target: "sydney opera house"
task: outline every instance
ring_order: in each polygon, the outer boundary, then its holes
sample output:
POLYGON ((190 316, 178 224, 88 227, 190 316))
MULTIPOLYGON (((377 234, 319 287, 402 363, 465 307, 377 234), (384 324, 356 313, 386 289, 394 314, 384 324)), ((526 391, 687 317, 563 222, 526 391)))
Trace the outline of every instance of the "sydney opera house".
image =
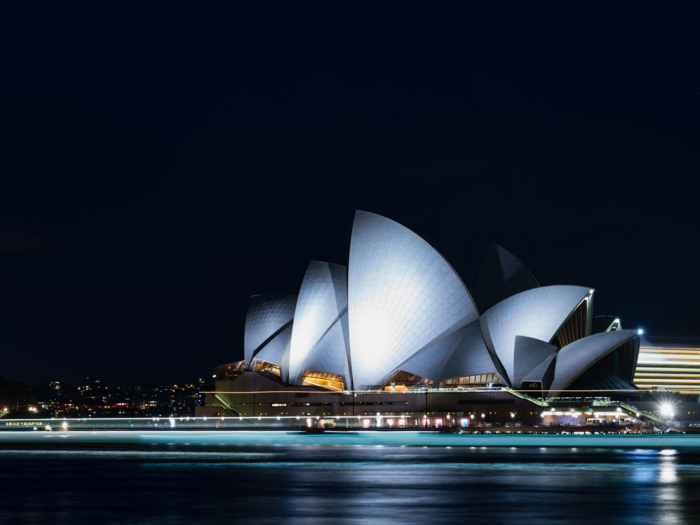
MULTIPOLYGON (((537 422, 555 413, 565 418, 586 418, 586 408, 593 399, 634 399, 641 391, 633 384, 640 345, 638 331, 622 329, 619 318, 593 315, 594 289, 571 285, 541 286, 520 260, 499 245, 491 244, 473 289, 468 287, 442 255, 422 238, 389 218, 357 210, 352 228, 348 266, 312 260, 302 278, 298 294, 264 294, 251 297, 245 324, 243 361, 221 365, 211 372, 216 378, 216 393, 209 394, 200 415, 318 422, 337 425, 361 420, 363 425, 418 426, 461 422, 462 426, 479 422, 537 422), (571 400, 580 400, 574 409, 571 400)), ((633 409, 615 410, 618 417, 639 417, 633 409)))

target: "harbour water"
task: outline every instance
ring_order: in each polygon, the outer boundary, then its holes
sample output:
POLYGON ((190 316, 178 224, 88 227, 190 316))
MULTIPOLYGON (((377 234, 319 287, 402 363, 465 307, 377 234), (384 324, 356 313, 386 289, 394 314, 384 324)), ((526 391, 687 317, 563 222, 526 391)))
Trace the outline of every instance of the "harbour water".
POLYGON ((177 524, 208 523, 405 523, 450 522, 538 524, 542 523, 691 524, 700 522, 700 449, 691 442, 660 436, 661 444, 640 438, 634 447, 628 439, 607 446, 574 444, 575 436, 559 436, 570 441, 543 446, 527 439, 540 436, 480 436, 510 439, 492 440, 488 446, 476 441, 463 441, 461 446, 435 435, 431 444, 409 443, 387 445, 370 441, 378 436, 329 436, 291 435, 274 439, 261 433, 215 433, 186 434, 152 433, 139 440, 122 432, 123 438, 107 438, 107 433, 97 433, 101 438, 87 439, 92 433, 75 434, 22 432, 8 438, 0 435, 0 515, 2 523, 110 523, 177 524))

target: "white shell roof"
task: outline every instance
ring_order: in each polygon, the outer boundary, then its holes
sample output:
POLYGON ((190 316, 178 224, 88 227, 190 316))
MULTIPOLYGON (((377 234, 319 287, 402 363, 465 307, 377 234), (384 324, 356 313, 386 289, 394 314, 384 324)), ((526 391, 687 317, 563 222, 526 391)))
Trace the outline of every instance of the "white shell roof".
MULTIPOLYGON (((343 365, 342 360, 346 359, 344 344, 342 350, 334 345, 325 349, 331 353, 324 358, 313 349, 345 311, 347 307, 347 278, 346 267, 325 262, 312 261, 308 267, 303 280, 296 306, 290 353, 290 364, 289 377, 292 382, 296 382, 300 370, 330 371, 317 368, 320 359, 325 363, 338 361, 341 372, 332 372, 342 374, 343 365)), ((343 338, 342 329, 339 337, 343 338)))
POLYGON ((435 381, 439 380, 443 370, 452 355, 453 350, 463 337, 468 327, 465 327, 454 332, 437 343, 428 347, 415 356, 399 366, 400 370, 421 376, 435 381))
POLYGON ((518 293, 539 287, 539 285, 534 277, 521 261, 507 250, 496 244, 492 243, 486 255, 481 269, 477 279, 474 295, 480 310, 484 312, 499 302, 518 293))
POLYGON ((518 389, 525 377, 556 352, 558 348, 542 341, 524 336, 518 335, 515 341, 514 372, 512 379, 513 385, 518 389))
POLYGON ((255 352, 259 350, 259 347, 293 319, 296 306, 297 296, 285 294, 265 294, 252 296, 248 308, 245 325, 244 340, 245 365, 249 366, 255 352))
POLYGON ((554 371, 554 376, 549 390, 551 395, 555 395, 566 388, 582 373, 598 361, 617 348, 638 336, 637 330, 616 330, 592 335, 571 343, 560 350, 557 355, 554 371))
MULTIPOLYGON (((544 382, 550 368, 554 366, 551 362, 556 359, 557 353, 555 352, 550 355, 541 363, 535 368, 525 375, 522 381, 526 383, 531 381, 540 382, 544 382)), ((545 384, 544 388, 549 388, 545 384)))
POLYGON ((285 352, 289 350, 289 346, 291 341, 293 326, 289 326, 283 330, 269 342, 262 347, 259 351, 254 354, 253 359, 256 359, 281 366, 285 352))
POLYGON ((335 374, 345 377, 345 388, 349 390, 351 383, 348 362, 349 334, 348 331, 348 316, 346 311, 345 314, 333 324, 331 328, 325 333, 321 339, 306 356, 303 363, 296 376, 290 375, 292 382, 300 383, 299 371, 304 370, 310 370, 335 374))
POLYGON ((389 219, 369 212, 357 211, 354 220, 350 250, 348 299, 352 366, 355 388, 373 385, 416 353, 478 318, 478 312, 466 288, 457 274, 442 256, 424 240, 403 226, 389 219))
POLYGON ((444 380, 459 377, 482 374, 498 373, 493 363, 483 339, 480 329, 479 322, 475 321, 466 327, 466 333, 462 339, 458 342, 446 365, 442 371, 440 379, 444 380))
POLYGON ((590 288, 577 286, 560 285, 537 288, 519 293, 495 305, 481 316, 480 323, 485 342, 497 355, 504 367, 510 381, 515 377, 515 340, 518 335, 525 336, 550 343, 559 329, 585 297, 594 292, 590 288))

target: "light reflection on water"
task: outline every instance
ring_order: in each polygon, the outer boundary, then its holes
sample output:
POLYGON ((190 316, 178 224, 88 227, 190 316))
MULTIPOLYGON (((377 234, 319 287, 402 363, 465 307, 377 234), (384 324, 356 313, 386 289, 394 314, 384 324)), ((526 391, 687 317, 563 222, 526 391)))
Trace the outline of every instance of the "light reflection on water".
POLYGON ((540 524, 548 521, 560 523, 672 524, 695 523, 700 511, 700 451, 681 450, 527 447, 448 447, 227 446, 164 446, 115 450, 0 450, 0 483, 4 490, 0 508, 3 523, 146 523, 150 524, 235 523, 378 523, 399 522, 411 524, 439 521, 452 522, 540 524))

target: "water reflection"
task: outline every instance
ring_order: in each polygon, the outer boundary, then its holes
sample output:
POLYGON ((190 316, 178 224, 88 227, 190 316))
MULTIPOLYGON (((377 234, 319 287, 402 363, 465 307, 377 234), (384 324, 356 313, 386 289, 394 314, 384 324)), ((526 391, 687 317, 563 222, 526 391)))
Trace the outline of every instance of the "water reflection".
POLYGON ((661 468, 659 474, 659 480, 663 483, 672 483, 677 481, 677 477, 676 466, 672 464, 664 464, 661 468))
POLYGON ((619 524, 694 523, 700 509, 700 453, 694 451, 508 447, 373 447, 303 446, 285 447, 181 446, 116 450, 0 450, 0 481, 5 491, 0 503, 0 515, 6 523, 109 523, 190 524, 216 521, 242 523, 366 523, 403 522, 409 524, 439 521, 538 524, 549 521, 560 523, 614 523, 619 524))
POLYGON ((662 450, 661 453, 662 458, 658 472, 658 478, 660 485, 656 493, 656 517, 658 523, 671 524, 683 523, 682 517, 683 507, 681 499, 682 495, 681 487, 678 486, 677 459, 673 450, 662 450))

